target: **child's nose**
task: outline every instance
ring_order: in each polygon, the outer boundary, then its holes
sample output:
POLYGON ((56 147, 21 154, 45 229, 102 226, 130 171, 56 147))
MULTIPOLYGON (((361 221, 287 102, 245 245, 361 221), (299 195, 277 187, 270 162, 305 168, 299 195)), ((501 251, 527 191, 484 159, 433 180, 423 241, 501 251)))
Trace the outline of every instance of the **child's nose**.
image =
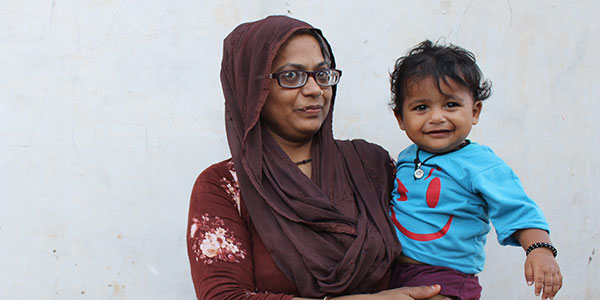
POLYGON ((443 110, 439 109, 432 109, 431 114, 430 121, 436 123, 444 122, 446 119, 443 110))

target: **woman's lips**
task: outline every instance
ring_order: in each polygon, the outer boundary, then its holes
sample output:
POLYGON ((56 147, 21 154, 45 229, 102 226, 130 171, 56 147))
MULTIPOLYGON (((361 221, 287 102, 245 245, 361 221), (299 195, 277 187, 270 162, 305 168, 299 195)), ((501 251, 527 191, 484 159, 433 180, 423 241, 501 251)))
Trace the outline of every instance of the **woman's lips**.
POLYGON ((298 111, 309 114, 317 114, 321 112, 323 107, 322 105, 308 105, 310 106, 305 106, 298 109, 298 111))

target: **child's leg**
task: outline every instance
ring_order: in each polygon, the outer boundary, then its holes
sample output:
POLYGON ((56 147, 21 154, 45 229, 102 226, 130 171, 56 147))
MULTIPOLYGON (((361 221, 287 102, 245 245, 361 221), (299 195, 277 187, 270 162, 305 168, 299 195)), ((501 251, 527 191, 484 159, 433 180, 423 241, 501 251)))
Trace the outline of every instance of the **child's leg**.
POLYGON ((430 298, 425 299, 427 300, 460 300, 460 299, 456 297, 440 295, 437 295, 430 298))
POLYGON ((462 273, 458 271, 445 267, 416 264, 397 264, 393 266, 390 284, 390 288, 394 288, 408 286, 418 286, 438 284, 441 285, 442 289, 439 296, 434 297, 429 299, 436 300, 446 300, 450 299, 465 300, 480 300, 481 287, 476 276, 462 273))

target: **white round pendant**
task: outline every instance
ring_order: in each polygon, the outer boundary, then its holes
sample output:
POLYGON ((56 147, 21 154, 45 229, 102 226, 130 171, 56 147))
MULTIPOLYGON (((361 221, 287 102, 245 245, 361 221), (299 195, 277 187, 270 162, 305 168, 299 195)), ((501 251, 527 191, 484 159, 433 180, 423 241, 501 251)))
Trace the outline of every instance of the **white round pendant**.
POLYGON ((414 175, 416 179, 420 179, 424 176, 424 172, 423 170, 419 168, 414 171, 414 175))

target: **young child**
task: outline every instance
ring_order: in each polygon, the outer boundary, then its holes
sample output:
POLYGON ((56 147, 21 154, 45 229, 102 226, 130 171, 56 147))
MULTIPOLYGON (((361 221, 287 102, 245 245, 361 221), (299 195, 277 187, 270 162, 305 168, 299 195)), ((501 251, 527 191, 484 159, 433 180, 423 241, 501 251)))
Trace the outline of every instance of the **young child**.
MULTIPOLYGON (((510 168, 486 146, 471 142, 467 138, 473 125, 477 124, 482 107, 482 101, 489 97, 491 85, 484 79, 472 53, 457 46, 436 45, 426 40, 410 51, 408 55, 398 59, 391 77, 393 110, 400 127, 414 143, 399 154, 395 187, 393 194, 391 216, 403 249, 402 261, 395 266, 392 278, 392 287, 440 284, 444 295, 452 299, 479 299, 481 290, 476 274, 482 271, 485 258, 484 248, 491 221, 496 229, 499 243, 503 245, 520 245, 526 250, 525 277, 528 285, 535 285, 535 294, 545 299, 554 297, 562 285, 562 276, 555 258, 557 253, 549 238, 547 222, 538 206, 526 195, 518 178, 510 168)), ((447 299, 441 295, 434 299, 447 299)))

